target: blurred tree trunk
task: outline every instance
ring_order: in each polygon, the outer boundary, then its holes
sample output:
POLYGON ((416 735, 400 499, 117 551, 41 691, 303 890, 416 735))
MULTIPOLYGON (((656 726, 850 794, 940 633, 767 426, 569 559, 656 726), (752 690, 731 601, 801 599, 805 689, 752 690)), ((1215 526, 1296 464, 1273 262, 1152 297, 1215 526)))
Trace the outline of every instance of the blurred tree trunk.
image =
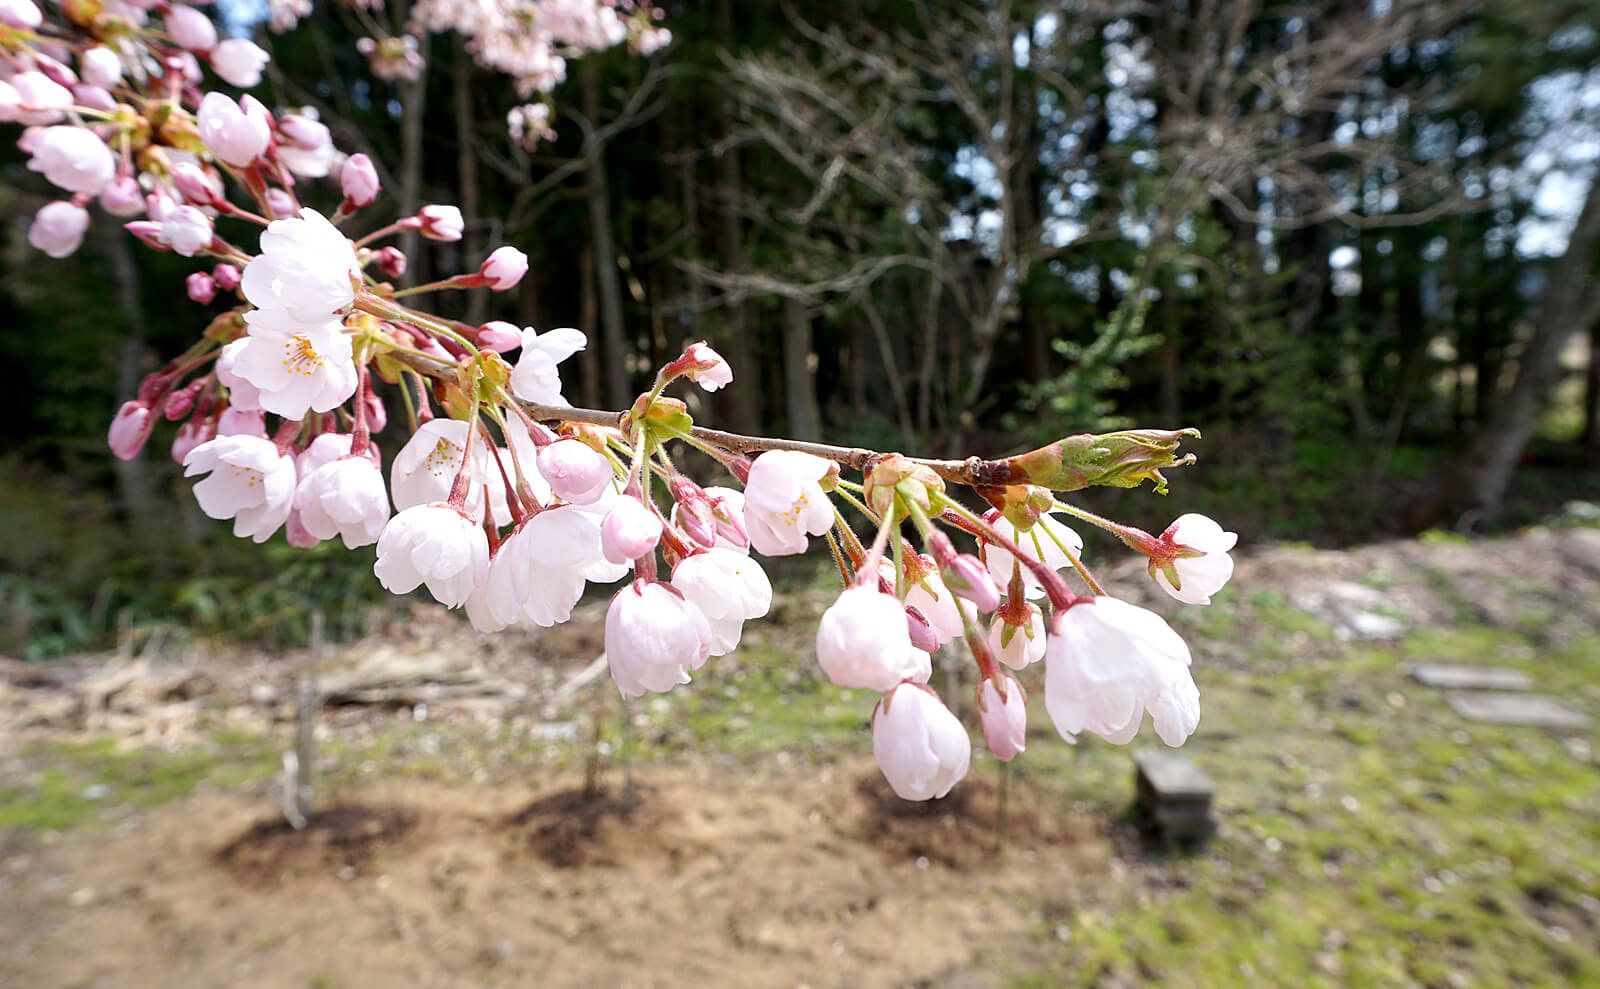
MULTIPOLYGON (((456 137, 459 205, 466 222, 462 244, 462 271, 474 266, 484 258, 484 232, 480 224, 478 169, 471 84, 472 66, 471 58, 462 39, 453 54, 452 81, 456 137)), ((468 292, 464 313, 465 321, 475 326, 486 319, 490 293, 488 289, 473 289, 468 292)))
MULTIPOLYGON (((716 155, 715 180, 718 187, 714 199, 720 215, 719 245, 723 271, 742 271, 746 269, 743 221, 740 212, 744 191, 739 148, 732 139, 736 129, 731 94, 719 92, 710 95, 715 102, 719 129, 726 143, 716 155)), ((750 306, 741 300, 725 308, 724 355, 735 370, 734 380, 727 388, 732 417, 732 429, 759 433, 762 428, 759 382, 750 306)), ((718 0, 716 11, 717 36, 727 42, 734 38, 734 0, 718 0)))
POLYGON ((1560 354, 1573 333, 1588 330, 1600 317, 1600 288, 1593 274, 1596 258, 1600 253, 1600 178, 1594 179, 1563 256, 1551 266, 1531 337, 1527 340, 1519 360, 1515 380, 1454 470, 1445 472, 1425 499, 1415 506, 1411 520, 1419 529, 1448 517, 1453 513, 1477 512, 1488 518, 1498 513, 1514 471, 1553 388, 1561 376, 1560 354))
MULTIPOLYGON (((428 73, 425 66, 414 80, 403 82, 398 86, 401 105, 401 158, 400 187, 397 191, 400 217, 414 216, 422 204, 423 160, 422 156, 428 73)), ((420 241, 417 231, 404 231, 399 237, 398 246, 406 256, 413 285, 426 281, 426 260, 418 249, 420 241)), ((424 60, 428 59, 430 34, 423 32, 418 39, 420 54, 424 60)), ((409 0, 402 0, 396 10, 397 21, 405 22, 411 5, 409 0)))
POLYGON ((1600 321, 1589 326, 1588 360, 1586 369, 1583 442, 1586 448, 1600 454, 1600 321))
POLYGON ((821 426, 813 365, 813 348, 811 316, 800 301, 790 297, 784 300, 783 362, 786 408, 791 436, 799 440, 814 441, 820 438, 821 426))
POLYGON ((602 327, 603 361, 605 376, 605 402, 610 408, 625 409, 631 402, 627 361, 628 350, 623 319, 620 281, 609 207, 609 188, 604 161, 605 147, 595 130, 599 115, 598 83, 593 59, 584 59, 580 64, 583 109, 585 120, 584 151, 587 171, 586 192, 602 327))
MULTIPOLYGON (((112 267, 117 307, 122 314, 126 332, 118 338, 116 395, 125 398, 135 396, 142 374, 146 349, 144 342, 144 315, 139 288, 139 275, 128 237, 122 235, 122 231, 105 224, 95 224, 92 228, 106 253, 112 267)), ((113 459, 120 508, 137 532, 157 531, 149 527, 153 502, 153 493, 147 457, 149 444, 132 460, 113 459)))

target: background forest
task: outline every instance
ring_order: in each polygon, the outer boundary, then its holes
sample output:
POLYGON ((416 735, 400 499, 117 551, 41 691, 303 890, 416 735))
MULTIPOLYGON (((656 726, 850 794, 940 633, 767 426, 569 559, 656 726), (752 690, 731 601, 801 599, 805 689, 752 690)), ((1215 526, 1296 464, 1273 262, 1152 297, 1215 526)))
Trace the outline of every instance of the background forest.
MULTIPOLYGON (((478 68, 454 34, 423 40, 427 69, 416 82, 375 80, 354 45, 376 17, 404 23, 404 3, 370 15, 323 3, 291 34, 256 33, 275 59, 262 99, 315 108, 342 147, 371 154, 397 216, 426 202, 458 203, 469 222, 460 244, 405 243, 411 284, 467 269, 502 242, 528 252, 534 266, 514 297, 459 293, 453 316, 586 329, 592 342, 565 377, 575 404, 620 409, 686 341, 705 338, 731 359, 737 379, 696 411, 702 423, 935 455, 1004 454, 1068 433, 1128 424, 1202 427, 1201 464, 1180 481, 1182 503, 1130 502, 1120 516, 1159 530, 1177 509, 1209 511, 1245 536, 1341 545, 1431 527, 1478 532, 1528 523, 1600 488, 1600 192, 1600 19, 1584 1, 1458 3, 1089 2, 741 3, 663 4, 676 42, 647 60, 619 50, 575 60, 554 96, 553 138, 527 151, 507 138, 511 83, 478 68)), ((13 148, 0 156, 0 348, 13 376, 1 398, 0 652, 38 657, 108 643, 120 626, 176 619, 199 631, 268 629, 309 606, 377 592, 367 555, 241 546, 194 507, 160 434, 139 460, 120 464, 105 451, 105 427, 118 403, 210 315, 183 295, 181 260, 136 249, 102 215, 78 255, 56 262, 26 248, 25 225, 48 192, 13 148)))

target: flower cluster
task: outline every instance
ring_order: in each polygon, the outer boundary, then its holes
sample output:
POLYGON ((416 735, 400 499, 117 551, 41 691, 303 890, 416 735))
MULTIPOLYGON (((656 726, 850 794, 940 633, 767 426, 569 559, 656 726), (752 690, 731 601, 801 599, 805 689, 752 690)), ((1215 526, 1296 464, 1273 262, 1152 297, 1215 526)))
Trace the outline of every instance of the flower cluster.
MULTIPOLYGON (((1196 729, 1200 709, 1187 646, 1156 614, 1106 594, 1082 559, 1083 542, 1065 519, 1102 527, 1148 558, 1151 580, 1177 600, 1202 605, 1231 577, 1234 536, 1209 519, 1186 514, 1158 537, 1062 503, 1056 494, 1097 482, 1132 487, 1176 465, 1181 432, 1138 430, 1070 438, 1007 460, 932 461, 702 430, 667 388, 681 384, 713 392, 731 383, 735 369, 705 342, 691 343, 625 412, 574 410, 563 393, 561 366, 589 342, 577 329, 462 324, 415 306, 423 291, 515 288, 529 269, 525 253, 504 245, 454 277, 397 289, 407 258, 383 239, 404 231, 435 241, 460 241, 465 220, 457 207, 435 203, 353 234, 382 192, 371 160, 337 151, 328 128, 307 113, 276 113, 254 98, 201 90, 203 61, 220 80, 253 86, 266 56, 248 42, 222 41, 205 12, 179 5, 118 7, 130 22, 162 17, 137 59, 126 46, 90 43, 74 49, 76 66, 36 48, 2 63, 0 121, 22 122, 29 167, 69 195, 38 212, 28 239, 58 258, 78 248, 95 199, 146 246, 197 260, 185 286, 194 302, 219 308, 193 347, 145 378, 113 418, 107 440, 116 457, 136 457, 162 420, 179 424, 171 446, 203 511, 259 543, 280 533, 297 548, 337 538, 351 549, 374 545, 376 579, 397 595, 422 589, 485 632, 565 621, 590 584, 617 584, 604 623, 609 671, 624 697, 671 690, 740 643, 745 624, 769 612, 773 588, 758 558, 796 555, 825 539, 844 587, 817 627, 816 662, 836 686, 874 692, 873 751, 895 792, 915 801, 944 795, 967 772, 972 752, 968 731, 929 688, 933 653, 961 638, 977 664, 980 731, 994 756, 1009 761, 1026 747, 1027 697, 1014 672, 1043 661, 1045 710, 1067 741, 1085 732, 1127 743, 1149 713, 1162 740, 1179 745, 1196 729), (385 391, 403 401, 409 437, 385 464, 372 438, 390 420, 385 391), (687 445, 727 469, 729 483, 705 485, 679 470, 674 455, 687 445), (946 492, 951 482, 971 489, 965 501, 946 492)), ((413 9, 428 29, 467 17, 479 56, 539 89, 562 72, 559 54, 634 41, 656 15, 648 7, 578 0, 464 8, 430 0, 413 9), (516 16, 519 34, 496 22, 516 16)), ((31 0, 3 0, 6 29, 28 31, 43 17, 31 0)), ((298 18, 299 5, 274 4, 273 17, 298 18)), ((543 127, 547 117, 526 109, 521 127, 543 127)), ((111 30, 96 18, 83 31, 111 30)))

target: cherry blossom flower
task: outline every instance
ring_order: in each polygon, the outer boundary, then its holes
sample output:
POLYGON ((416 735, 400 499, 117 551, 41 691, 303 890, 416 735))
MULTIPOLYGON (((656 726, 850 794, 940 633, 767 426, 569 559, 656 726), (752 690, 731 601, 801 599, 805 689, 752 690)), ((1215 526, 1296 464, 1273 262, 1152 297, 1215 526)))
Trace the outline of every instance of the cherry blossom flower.
POLYGON ((629 566, 609 563, 602 555, 600 545, 600 520, 591 512, 569 505, 552 508, 533 516, 504 541, 491 564, 489 576, 482 591, 485 614, 494 620, 488 629, 474 617, 475 628, 491 630, 524 621, 546 628, 567 620, 582 595, 586 582, 610 583, 627 574, 629 566))
POLYGON ((510 379, 511 388, 516 397, 532 403, 554 406, 570 405, 563 396, 557 365, 586 347, 587 339, 581 331, 571 328, 556 328, 541 334, 529 326, 522 331, 521 352, 510 379))
POLYGON ((279 160, 296 175, 308 178, 322 178, 329 174, 340 157, 333 144, 330 130, 317 120, 304 114, 283 116, 278 122, 278 130, 285 140, 280 142, 277 149, 279 160))
POLYGON ((804 552, 808 544, 807 535, 822 535, 831 528, 833 521, 832 505, 819 483, 833 466, 829 461, 809 454, 792 451, 768 451, 757 457, 751 466, 744 494, 744 520, 750 544, 756 551, 768 556, 792 555, 804 552))
POLYGON ((233 373, 257 388, 260 408, 289 419, 302 419, 308 411, 325 412, 340 406, 355 393, 358 375, 352 358, 352 344, 339 319, 324 319, 313 324, 294 319, 281 310, 255 310, 244 314, 249 328, 248 343, 234 358, 233 373))
POLYGON ((284 524, 291 510, 296 480, 294 460, 279 451, 271 441, 254 435, 218 436, 192 449, 184 459, 185 477, 208 472, 207 477, 196 483, 194 493, 203 513, 214 519, 234 519, 234 535, 241 537, 249 536, 256 543, 264 542, 284 524))
POLYGON ((537 468, 556 496, 574 504, 587 505, 596 502, 611 484, 613 477, 612 466, 606 457, 576 438, 564 437, 549 444, 537 454, 537 468))
POLYGON ((201 138, 218 160, 239 167, 248 166, 264 154, 271 141, 271 115, 267 108, 252 96, 246 95, 236 101, 219 92, 210 92, 203 97, 197 115, 197 125, 201 138))
POLYGON ((162 222, 158 239, 183 257, 191 257, 205 250, 215 237, 210 218, 198 208, 190 205, 176 206, 162 222))
POLYGON ((528 270, 528 257, 515 247, 503 246, 493 251, 480 266, 479 275, 487 279, 491 288, 497 291, 506 291, 516 286, 526 274, 528 270))
POLYGON ((260 409, 250 409, 228 408, 222 412, 217 421, 216 432, 218 436, 247 435, 266 438, 264 414, 260 409))
POLYGON ((242 288, 247 299, 261 310, 281 309, 296 321, 319 324, 352 306, 355 291, 352 277, 359 282, 361 269, 350 241, 320 214, 308 208, 300 210, 298 217, 272 221, 261 236, 261 252, 243 271, 242 288))
MULTIPOLYGON (((1032 528, 1019 531, 1012 523, 996 512, 991 512, 985 517, 997 530, 1052 569, 1058 571, 1072 565, 1066 551, 1081 557, 1083 542, 1079 535, 1048 513, 1041 516, 1032 528)), ((1003 589, 1008 586, 1013 575, 1015 560, 1010 551, 986 542, 982 547, 983 558, 998 587, 1003 589)), ((1021 572, 1026 595, 1032 599, 1044 595, 1043 587, 1027 566, 1021 566, 1021 572)))
POLYGON ((80 247, 90 221, 88 211, 69 201, 60 201, 47 204, 40 208, 29 228, 28 237, 30 245, 54 258, 60 259, 71 255, 80 247))
POLYGON ((95 133, 85 128, 69 126, 53 126, 45 129, 32 143, 32 156, 27 166, 30 170, 42 173, 52 183, 71 192, 97 194, 115 174, 116 164, 112 151, 95 133))
POLYGON ((1027 613, 1026 623, 1013 624, 1010 616, 1001 611, 992 618, 987 639, 991 649, 998 661, 1013 669, 1020 670, 1043 658, 1045 654, 1047 637, 1042 612, 1036 605, 1024 602, 1027 613))
POLYGON ((130 217, 138 214, 144 206, 143 194, 138 185, 137 180, 130 176, 116 176, 104 186, 99 195, 99 203, 109 214, 120 217, 130 217))
POLYGON ((1169 745, 1180 746, 1195 729, 1199 719, 1199 695, 1189 670, 1191 658, 1187 644, 1155 613, 1111 597, 1083 598, 1055 617, 1047 643, 1045 691, 1047 709, 1061 736, 1071 742, 1082 731, 1091 731, 1116 744, 1125 744, 1136 735, 1146 709, 1152 714, 1157 734, 1169 745))
POLYGON ((225 39, 209 51, 209 60, 214 71, 226 82, 241 89, 251 89, 260 83, 263 70, 271 58, 266 51, 247 39, 225 39))
POLYGON ((472 517, 442 503, 408 507, 389 520, 378 540, 374 572, 385 589, 397 594, 408 593, 424 583, 436 600, 448 607, 459 607, 487 577, 489 563, 488 543, 484 532, 472 517))
POLYGON ((64 118, 64 111, 72 105, 72 94, 67 88, 50 79, 41 72, 30 70, 13 75, 8 81, 9 87, 17 96, 14 104, 0 93, 0 121, 9 118, 28 126, 52 124, 64 118))
POLYGON ((928 664, 927 653, 913 648, 903 607, 894 597, 879 592, 874 586, 857 585, 846 589, 824 613, 818 625, 816 647, 819 664, 832 682, 841 687, 888 691, 904 680, 917 678, 928 664))
POLYGON ((697 342, 690 345, 685 352, 685 356, 693 362, 686 375, 707 392, 714 392, 732 383, 733 372, 726 359, 704 342, 697 342))
POLYGON ((978 691, 977 701, 983 733, 991 752, 1002 761, 1008 761, 1026 749, 1026 695, 1020 684, 1012 676, 1001 674, 983 680, 978 691))
POLYGON ((519 348, 522 344, 522 331, 513 325, 503 321, 491 321, 482 325, 479 329, 476 342, 480 348, 489 350, 502 354, 519 348))
POLYGON ((1162 544, 1170 549, 1173 555, 1163 561, 1152 557, 1149 569, 1152 577, 1173 598, 1188 604, 1209 605, 1212 595, 1218 592, 1232 576, 1234 565, 1228 553, 1237 543, 1237 533, 1224 531, 1218 523, 1205 516, 1191 513, 1179 517, 1160 537, 1162 544), (1188 557, 1185 552, 1199 553, 1188 557))
POLYGON ((388 496, 379 467, 369 457, 347 455, 314 469, 302 478, 296 490, 294 506, 305 529, 317 539, 329 539, 339 535, 346 547, 352 549, 377 542, 390 517, 388 496))
POLYGON ((30 31, 39 26, 42 20, 42 15, 38 7, 30 0, 0 0, 0 23, 21 31, 30 31))
POLYGON ((458 207, 450 205, 430 204, 422 207, 417 214, 422 235, 429 239, 447 242, 460 241, 464 228, 464 220, 458 207))
POLYGON ((671 583, 707 617, 711 632, 710 651, 711 656, 723 656, 736 648, 741 638, 743 622, 767 615, 772 601, 772 588, 768 577, 756 561, 744 553, 724 548, 714 548, 690 556, 679 562, 673 572, 671 583))
POLYGON ((114 88, 121 80, 123 72, 121 59, 112 49, 103 45, 96 45, 83 52, 79 57, 79 72, 86 83, 106 89, 114 88))
POLYGON ((616 499, 601 525, 601 540, 602 552, 606 559, 615 564, 629 564, 653 551, 659 542, 663 528, 660 518, 636 497, 625 495, 616 499))
MULTIPOLYGON (((464 463, 469 425, 459 420, 436 418, 421 425, 411 438, 392 459, 390 479, 391 494, 396 508, 401 509, 447 500, 456 477, 464 463)), ((472 516, 481 518, 484 508, 482 479, 487 479, 494 466, 486 461, 482 444, 475 444, 465 508, 472 516)))
POLYGON ((235 366, 240 353, 250 342, 248 337, 241 337, 225 345, 218 354, 214 369, 218 382, 228 389, 230 407, 240 410, 256 410, 261 408, 259 392, 253 384, 236 373, 235 366))
POLYGON ((180 427, 174 439, 170 452, 173 460, 181 465, 190 452, 197 447, 213 438, 217 435, 216 423, 211 420, 191 419, 180 427))
POLYGON ((902 684, 888 691, 874 712, 872 721, 874 754, 884 775, 897 795, 903 799, 921 801, 945 796, 968 771, 971 755, 971 741, 959 720, 928 690, 916 684, 902 684))
POLYGON ((605 651, 612 676, 623 697, 638 697, 647 692, 666 692, 676 685, 690 682, 689 672, 702 666, 710 654, 711 634, 706 617, 675 588, 658 582, 634 581, 617 593, 608 609, 605 628, 605 651))

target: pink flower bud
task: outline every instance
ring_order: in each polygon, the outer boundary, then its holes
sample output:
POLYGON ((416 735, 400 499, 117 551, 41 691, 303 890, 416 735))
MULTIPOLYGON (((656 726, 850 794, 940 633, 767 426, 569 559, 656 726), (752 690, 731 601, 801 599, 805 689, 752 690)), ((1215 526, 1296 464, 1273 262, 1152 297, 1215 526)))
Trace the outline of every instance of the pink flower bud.
MULTIPOLYGON (((55 82, 39 71, 25 71, 9 78, 9 86, 17 95, 16 107, 6 115, 27 126, 55 123, 63 118, 65 109, 72 105, 72 94, 66 87, 55 82)), ((9 97, 0 97, 0 111, 9 101, 9 97)))
POLYGON ((145 210, 147 219, 158 224, 164 221, 178 204, 174 199, 163 191, 158 189, 146 195, 145 200, 145 210))
POLYGON ((1002 761, 1009 761, 1026 748, 1026 695, 1019 683, 1012 676, 1001 674, 995 677, 984 679, 978 691, 977 700, 983 733, 991 752, 1002 761))
POLYGON ((271 139, 271 113, 254 97, 246 95, 237 102, 222 93, 213 92, 205 95, 198 110, 197 124, 201 138, 218 160, 239 167, 248 166, 266 152, 271 139))
POLYGON ((937 650, 941 644, 938 633, 925 615, 916 606, 906 606, 904 610, 906 623, 911 644, 917 649, 929 653, 937 650))
POLYGON ((502 321, 492 321, 480 327, 477 338, 477 343, 480 348, 491 350, 497 353, 505 353, 521 346, 522 336, 521 330, 512 324, 502 321))
POLYGON ((105 89, 114 88, 122 79, 122 66, 120 58, 111 48, 102 45, 90 48, 79 57, 79 69, 82 79, 88 84, 105 89))
POLYGON ((987 568, 976 556, 969 554, 960 554, 953 557, 941 570, 941 576, 945 584, 955 595, 971 602, 982 612, 992 611, 1000 605, 1002 596, 987 568))
POLYGON ((193 409, 197 399, 208 383, 202 379, 193 382, 169 395, 164 406, 164 417, 169 421, 178 421, 187 417, 193 409))
POLYGON ((914 684, 900 684, 886 693, 872 718, 875 756, 885 777, 899 797, 909 800, 925 800, 942 797, 966 774, 970 765, 971 741, 961 723, 929 690, 914 684))
POLYGON ((28 237, 30 245, 54 258, 64 258, 75 252, 81 244, 89 223, 89 213, 84 209, 67 200, 47 204, 39 210, 29 228, 28 237))
POLYGON ((240 409, 230 407, 224 411, 218 419, 216 426, 216 433, 221 436, 236 435, 251 435, 265 438, 267 434, 264 419, 264 413, 258 409, 240 409))
POLYGON ((202 272, 195 272, 187 276, 186 283, 187 294, 191 300, 203 305, 212 302, 216 294, 216 284, 212 277, 202 272))
POLYGON ((857 585, 846 589, 824 613, 818 625, 816 647, 819 664, 832 682, 841 687, 887 691, 905 679, 916 679, 927 663, 927 653, 914 648, 909 635, 907 617, 900 602, 872 586, 857 585))
MULTIPOLYGON (((141 241, 146 246, 158 251, 165 252, 170 249, 161 239, 162 224, 147 220, 141 220, 124 224, 124 229, 141 241)), ((85 214, 85 225, 87 222, 87 214, 85 214)))
POLYGON ((271 188, 267 194, 267 204, 273 219, 285 219, 295 217, 298 211, 294 198, 289 192, 280 188, 271 188))
POLYGON ((608 608, 604 644, 610 670, 619 690, 626 697, 638 697, 648 691, 663 692, 691 680, 687 672, 702 666, 710 654, 712 636, 709 624, 700 610, 671 585, 636 581, 619 591, 608 608))
MULTIPOLYGON (((362 396, 365 407, 368 429, 373 433, 380 433, 387 425, 387 413, 386 406, 381 397, 369 388, 362 396)), ((369 451, 376 451, 376 446, 369 441, 369 451)))
POLYGON ((447 242, 460 241, 464 228, 464 220, 458 207, 447 205, 430 204, 423 206, 417 215, 422 235, 430 239, 447 242))
POLYGON ((708 548, 716 545, 718 533, 717 521, 709 497, 697 484, 682 475, 675 475, 670 482, 669 488, 676 503, 673 520, 692 540, 708 548))
POLYGON ((109 113, 115 112, 117 105, 116 101, 107 90, 101 87, 84 83, 79 83, 70 88, 76 105, 109 113))
POLYGON ((42 173, 52 183, 70 192, 96 194, 115 176, 116 157, 100 137, 86 128, 61 125, 47 128, 37 136, 30 146, 31 160, 27 163, 30 170, 42 173))
POLYGON ((185 161, 179 163, 172 168, 171 177, 175 188, 184 201, 197 206, 211 206, 222 197, 221 183, 194 163, 185 161))
POLYGON ((661 520, 636 497, 626 496, 617 499, 601 525, 601 552, 609 562, 620 565, 629 564, 653 551, 659 541, 663 528, 661 520))
POLYGON ((373 253, 373 261, 388 278, 397 279, 403 277, 407 269, 407 259, 403 252, 396 247, 388 246, 373 253))
POLYGON ((506 291, 516 286, 528 271, 528 258, 524 253, 511 246, 502 246, 494 251, 481 265, 479 271, 480 276, 487 279, 491 288, 497 291, 506 291))
POLYGON ((218 289, 230 292, 238 288, 241 281, 241 274, 238 268, 230 264, 219 264, 212 270, 212 277, 218 289))
POLYGON ((195 8, 180 4, 173 4, 168 9, 165 16, 167 32, 180 47, 194 51, 207 52, 217 45, 218 38, 215 26, 209 17, 195 8))
POLYGON ((48 53, 46 46, 41 46, 33 50, 33 61, 36 68, 48 78, 61 86, 70 88, 79 82, 76 74, 62 59, 68 57, 68 52, 50 45, 48 49, 60 54, 60 59, 48 53))
POLYGON ((285 535, 288 545, 300 549, 308 549, 317 545, 321 540, 310 532, 304 524, 299 511, 291 510, 284 527, 285 535))
POLYGON ((99 198, 100 205, 110 214, 119 217, 129 217, 137 215, 142 209, 144 204, 143 195, 136 179, 130 176, 116 176, 102 188, 99 198))
POLYGON ((189 452, 201 444, 215 437, 216 433, 216 424, 214 420, 195 418, 190 420, 180 427, 171 448, 171 456, 177 463, 182 464, 189 452))
POLYGON ((249 89, 259 84, 263 69, 271 57, 262 49, 247 39, 228 39, 219 43, 211 51, 209 57, 214 71, 228 83, 242 89, 249 89))
POLYGON ((613 476, 610 463, 604 456, 577 439, 563 437, 545 446, 537 455, 537 468, 556 495, 571 503, 580 505, 591 504, 599 499, 613 476))
POLYGON ((367 206, 375 200, 380 190, 380 185, 375 167, 369 156, 362 152, 349 157, 345 162, 340 173, 341 190, 349 207, 358 208, 367 206))
POLYGON ((206 249, 215 237, 210 218, 194 206, 177 206, 161 224, 160 239, 183 257, 191 257, 206 249))
POLYGON ((138 401, 130 401, 123 404, 112 421, 108 434, 108 445, 116 458, 126 461, 136 457, 148 438, 154 422, 149 405, 138 401))

